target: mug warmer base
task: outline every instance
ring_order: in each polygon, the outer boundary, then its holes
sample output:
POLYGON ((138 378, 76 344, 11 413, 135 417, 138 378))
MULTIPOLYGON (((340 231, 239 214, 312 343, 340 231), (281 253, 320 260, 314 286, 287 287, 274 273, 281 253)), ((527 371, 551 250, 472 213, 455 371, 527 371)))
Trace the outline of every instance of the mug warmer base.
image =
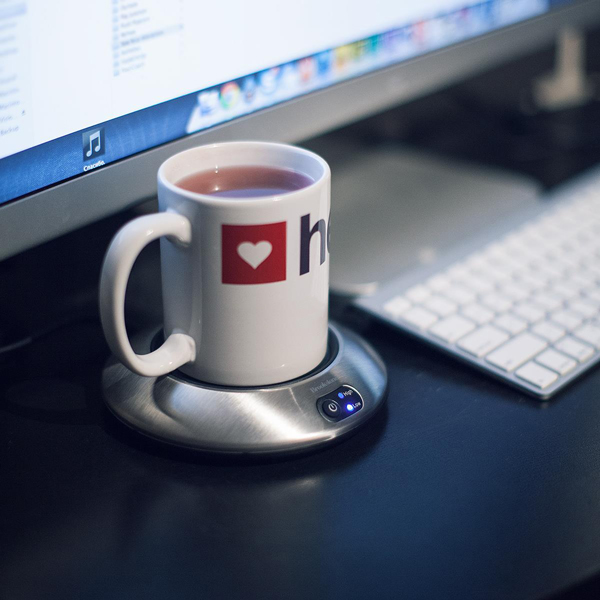
MULTIPOLYGON (((239 455, 295 453, 315 449, 337 441, 354 431, 369 420, 386 399, 387 374, 384 364, 373 348, 355 333, 337 324, 330 324, 327 355, 318 367, 303 377, 283 383, 261 387, 243 388, 218 386, 190 379, 178 372, 159 377, 145 377, 133 373, 113 357, 104 368, 102 382, 106 404, 116 417, 135 430, 159 441, 200 451, 239 455)), ((154 340, 161 334, 155 330, 138 336, 136 347, 151 351, 154 340)))

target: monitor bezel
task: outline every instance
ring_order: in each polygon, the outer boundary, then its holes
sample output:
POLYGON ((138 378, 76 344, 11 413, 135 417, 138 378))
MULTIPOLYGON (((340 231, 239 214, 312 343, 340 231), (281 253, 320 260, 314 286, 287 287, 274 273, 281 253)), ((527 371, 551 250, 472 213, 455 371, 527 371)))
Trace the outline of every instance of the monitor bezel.
POLYGON ((587 30, 600 23, 600 3, 595 0, 580 0, 577 4, 556 8, 546 14, 486 34, 334 85, 187 136, 25 196, 0 207, 0 260, 151 198, 156 195, 156 173, 161 163, 172 154, 200 144, 233 140, 261 140, 296 143, 432 92, 450 84, 539 48, 551 41, 559 29, 567 24, 587 30))

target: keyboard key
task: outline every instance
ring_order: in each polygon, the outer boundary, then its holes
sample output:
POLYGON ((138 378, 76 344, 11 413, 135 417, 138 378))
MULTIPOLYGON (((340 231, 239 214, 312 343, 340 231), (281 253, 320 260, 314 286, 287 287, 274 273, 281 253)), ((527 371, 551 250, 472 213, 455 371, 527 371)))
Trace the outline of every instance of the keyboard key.
POLYGON ((484 251, 479 251, 471 254, 469 258, 465 260, 465 265, 470 269, 477 271, 487 268, 489 265, 484 251))
POLYGON ((550 342, 554 342, 564 336, 566 332, 563 328, 551 322, 547 321, 541 321, 532 327, 532 332, 536 334, 550 342))
POLYGON ((416 285, 407 290, 404 295, 412 302, 417 304, 421 303, 431 296, 431 291, 423 285, 416 285))
POLYGON ((504 332, 490 325, 485 325, 474 332, 461 339, 458 343, 458 346, 469 353, 477 357, 482 357, 509 339, 509 336, 504 332))
POLYGON ((494 293, 483 295, 482 299, 482 303, 492 310, 496 312, 504 312, 510 309, 512 305, 512 303, 509 299, 504 296, 494 293))
POLYGON ((478 304, 472 304, 462 308, 462 314, 475 322, 480 325, 487 323, 493 319, 494 313, 488 309, 478 304))
POLYGON ((471 321, 459 315, 452 315, 436 323, 429 331, 434 335, 450 343, 453 343, 471 331, 475 328, 475 324, 471 321))
POLYGON ((444 296, 457 303, 458 304, 463 305, 473 303, 476 299, 476 295, 470 290, 463 286, 458 285, 454 285, 444 290, 444 296))
POLYGON ((411 303, 402 296, 397 296, 390 300, 383 306, 384 310, 393 316, 396 317, 400 315, 411 307, 411 303))
POLYGON ((437 316, 424 308, 418 307, 413 307, 401 315, 402 319, 421 329, 427 329, 438 320, 437 316))
POLYGON ((514 370, 535 356, 547 347, 546 341, 532 334, 525 332, 512 339, 486 357, 487 361, 504 370, 510 372, 514 370))
POLYGON ((545 309, 549 311, 552 311, 560 309, 563 307, 563 299, 560 297, 549 292, 550 291, 539 291, 535 293, 531 296, 531 300, 536 304, 545 309))
MULTIPOLYGON (((579 295, 579 291, 576 287, 569 284, 563 283, 562 280, 554 283, 551 287, 553 293, 567 300, 572 299, 579 295)), ((562 274, 560 277, 562 278, 562 274)))
POLYGON ((536 357, 536 362, 537 362, 555 371, 561 375, 565 375, 574 369, 577 365, 576 361, 561 353, 553 349, 547 349, 536 357))
MULTIPOLYGON (((533 268, 536 269, 541 276, 547 277, 547 283, 554 292, 564 298, 565 297, 562 292, 562 283, 564 279, 564 269, 560 268, 551 261, 545 260, 541 260, 536 262, 532 263, 533 268), (557 285, 559 289, 555 289, 557 285)), ((566 297, 571 297, 571 291, 567 293, 566 297)))
POLYGON ((534 323, 543 319, 546 315, 545 311, 541 308, 536 305, 529 303, 521 303, 514 306, 513 309, 514 314, 524 319, 530 323, 534 323))
POLYGON ((431 297, 424 302, 424 307, 442 317, 448 316, 456 311, 458 307, 455 303, 450 301, 443 297, 438 295, 436 295, 431 297))
POLYGON ((484 279, 486 279, 492 282, 503 283, 509 281, 511 278, 510 274, 504 270, 497 268, 495 265, 489 264, 487 266, 475 271, 484 279))
POLYGON ((470 273, 466 275, 466 276, 459 280, 461 284, 472 290, 474 292, 479 294, 491 292, 495 288, 493 283, 474 274, 470 273))
POLYGON ((470 271, 467 266, 461 263, 457 263, 448 269, 445 273, 445 275, 454 281, 460 281, 471 276, 470 271))
POLYGON ((516 371, 516 375, 522 379, 542 389, 547 387, 558 379, 558 375, 554 372, 533 362, 529 362, 516 371))
POLYGON ((598 287, 598 288, 586 290, 586 295, 593 300, 600 302, 600 287, 598 287))
POLYGON ((541 288, 545 286, 550 282, 550 278, 546 275, 543 274, 536 271, 527 271, 519 276, 519 280, 530 286, 534 288, 541 288))
POLYGON ((596 283, 592 287, 597 286, 600 280, 600 264, 598 264, 595 258, 592 258, 587 260, 585 264, 585 269, 595 277, 596 283))
MULTIPOLYGON (((585 270, 585 269, 581 269, 571 274, 570 280, 576 284, 581 288, 585 288, 596 285, 596 276, 591 272, 585 270)), ((584 256, 587 253, 583 252, 584 256)))
POLYGON ((551 320, 563 326, 569 330, 573 330, 581 324, 583 320, 580 315, 571 311, 565 310, 556 311, 550 315, 551 320))
POLYGON ((573 336, 596 347, 596 348, 600 348, 600 327, 593 325, 589 324, 585 324, 573 331, 573 336))
POLYGON ((452 284, 449 278, 441 274, 439 274, 430 278, 426 283, 427 287, 429 287, 432 291, 437 292, 441 292, 446 289, 452 284))
POLYGON ((598 314, 598 310, 596 305, 592 303, 585 300, 576 300, 568 303, 569 309, 581 315, 586 318, 590 318, 594 317, 598 314))
POLYGON ((527 281, 522 277, 526 275, 524 268, 515 272, 515 277, 512 283, 519 286, 523 290, 527 292, 527 296, 531 299, 531 294, 538 292, 543 285, 537 284, 534 285, 531 281, 527 281))
POLYGON ((521 301, 526 299, 529 297, 529 293, 526 289, 513 282, 511 282, 504 285, 500 288, 500 292, 506 297, 516 301, 521 301))
MULTIPOLYGON (((586 295, 584 299, 583 300, 588 304, 594 307, 595 307, 597 314, 597 318, 600 317, 600 301, 598 300, 593 299, 586 295)), ((589 290, 586 290, 586 294, 587 292, 589 290)))
POLYGON ((489 258, 489 267, 487 267, 488 272, 491 272, 495 280, 505 282, 502 286, 511 285, 512 277, 516 271, 520 268, 520 265, 516 265, 514 262, 505 260, 500 260, 496 258, 489 258))
POLYGON ((503 329, 514 335, 515 335, 523 331, 527 328, 527 322, 524 320, 514 316, 508 313, 502 315, 495 319, 494 324, 503 329))
POLYGON ((576 359, 580 362, 584 362, 590 358, 594 354, 593 348, 586 344, 577 341, 571 337, 565 337, 555 344, 556 349, 576 359))

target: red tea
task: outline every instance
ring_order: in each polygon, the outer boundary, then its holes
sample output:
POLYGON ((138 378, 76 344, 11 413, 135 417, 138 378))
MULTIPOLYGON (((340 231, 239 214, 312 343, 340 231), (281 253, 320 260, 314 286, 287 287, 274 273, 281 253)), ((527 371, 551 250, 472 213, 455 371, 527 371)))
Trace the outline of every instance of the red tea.
POLYGON ((195 173, 184 178, 177 182, 177 186, 188 191, 223 198, 242 199, 246 198, 250 199, 265 196, 280 195, 292 192, 306 187, 312 184, 313 180, 305 174, 289 169, 261 166, 231 166, 195 173))

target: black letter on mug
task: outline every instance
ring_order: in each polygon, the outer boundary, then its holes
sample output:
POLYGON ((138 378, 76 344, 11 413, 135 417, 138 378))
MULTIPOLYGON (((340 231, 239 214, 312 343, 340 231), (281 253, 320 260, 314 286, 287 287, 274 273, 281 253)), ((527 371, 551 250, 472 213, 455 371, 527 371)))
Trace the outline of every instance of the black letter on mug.
POLYGON ((324 263, 326 256, 326 226, 325 221, 321 218, 310 230, 310 215, 308 214, 301 217, 300 263, 300 275, 306 274, 310 269, 310 242, 312 237, 317 231, 320 235, 320 264, 324 263))

